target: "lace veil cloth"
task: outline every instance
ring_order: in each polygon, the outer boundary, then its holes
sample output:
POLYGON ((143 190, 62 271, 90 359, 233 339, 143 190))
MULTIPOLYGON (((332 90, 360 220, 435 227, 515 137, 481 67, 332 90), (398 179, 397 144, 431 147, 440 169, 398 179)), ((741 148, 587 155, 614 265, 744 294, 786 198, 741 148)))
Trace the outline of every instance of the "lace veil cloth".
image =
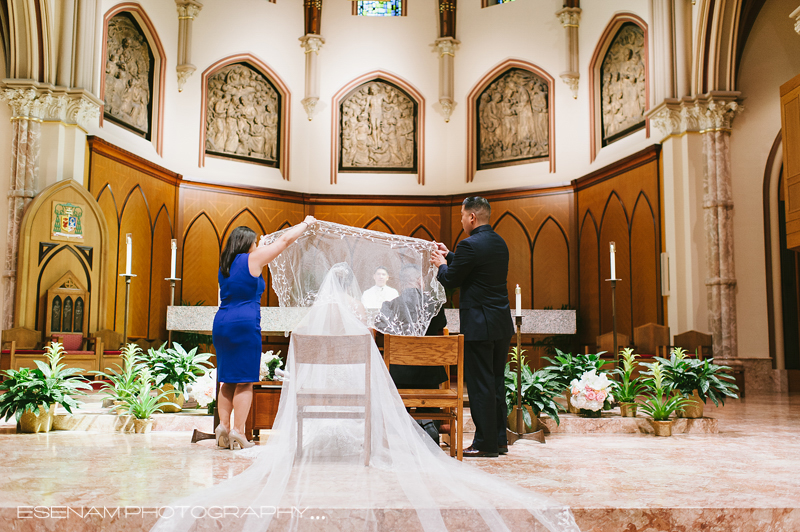
POLYGON ((362 279, 371 283, 372 263, 377 260, 387 268, 399 267, 405 262, 419 266, 424 273, 419 323, 394 322, 389 329, 416 332, 427 327, 424 316, 430 312, 429 298, 445 297, 427 265, 431 243, 320 223, 270 265, 275 289, 284 305, 313 304, 304 319, 293 329, 286 364, 288 379, 283 385, 278 412, 267 444, 254 448, 259 451, 253 464, 243 473, 163 508, 155 531, 222 530, 239 531, 290 530, 422 530, 426 532, 452 530, 548 530, 552 532, 580 532, 568 508, 553 500, 508 483, 472 466, 448 457, 407 413, 367 325, 376 321, 362 308, 359 287, 362 279), (330 406, 304 406, 309 393, 345 396, 330 406), (356 241, 363 232, 372 235, 363 242, 356 241))

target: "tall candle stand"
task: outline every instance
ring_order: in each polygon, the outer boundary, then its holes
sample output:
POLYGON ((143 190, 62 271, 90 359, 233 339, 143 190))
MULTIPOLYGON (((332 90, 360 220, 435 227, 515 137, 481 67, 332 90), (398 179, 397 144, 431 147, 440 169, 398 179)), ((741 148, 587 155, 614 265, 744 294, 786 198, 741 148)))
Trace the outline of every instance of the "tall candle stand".
POLYGON ((613 340, 614 354, 615 368, 619 368, 619 353, 617 331, 616 299, 615 295, 616 289, 616 283, 622 279, 607 279, 607 281, 611 282, 612 315, 613 331, 613 340))
MULTIPOLYGON (((170 282, 170 306, 174 306, 175 287, 176 283, 182 279, 179 278, 172 277, 164 279, 170 282)), ((172 329, 168 333, 168 345, 172 346, 172 329)))
MULTIPOLYGON (((522 400, 522 369, 522 357, 520 353, 517 360, 517 388, 516 393, 517 399, 517 403, 514 407, 514 414, 516 421, 517 432, 511 430, 507 428, 507 436, 508 444, 511 445, 519 439, 533 440, 545 444, 544 428, 539 427, 537 418, 532 418, 532 428, 537 429, 532 432, 528 433, 524 420, 522 400)), ((515 316, 517 347, 517 353, 519 354, 521 350, 521 336, 522 316, 515 316)))
POLYGON ((125 277, 126 288, 125 289, 124 315, 123 324, 123 345, 128 344, 128 329, 129 313, 130 299, 129 297, 130 293, 130 289, 131 279, 137 276, 128 272, 124 274, 120 274, 120 277, 125 277))

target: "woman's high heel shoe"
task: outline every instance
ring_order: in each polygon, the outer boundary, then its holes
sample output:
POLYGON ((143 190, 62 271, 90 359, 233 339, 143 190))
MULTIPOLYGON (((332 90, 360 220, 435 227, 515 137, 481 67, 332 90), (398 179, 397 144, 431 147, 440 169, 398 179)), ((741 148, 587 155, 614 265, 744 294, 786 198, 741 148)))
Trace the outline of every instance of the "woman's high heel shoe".
POLYGON ((228 433, 229 445, 230 450, 235 450, 237 443, 241 449, 252 448, 255 444, 247 440, 246 437, 240 434, 233 429, 228 433))
POLYGON ((217 426, 215 430, 216 445, 221 448, 229 448, 230 445, 229 440, 229 434, 228 430, 225 426, 220 423, 217 426))

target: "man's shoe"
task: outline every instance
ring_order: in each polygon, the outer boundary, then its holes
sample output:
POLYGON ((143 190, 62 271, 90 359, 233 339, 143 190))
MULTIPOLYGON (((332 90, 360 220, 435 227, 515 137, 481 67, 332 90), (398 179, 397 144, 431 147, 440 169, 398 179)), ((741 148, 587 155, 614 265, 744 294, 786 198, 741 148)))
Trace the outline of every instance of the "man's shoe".
POLYGON ((491 452, 483 451, 476 449, 472 446, 471 446, 463 450, 463 457, 498 457, 499 453, 497 452, 491 452))
POLYGON ((504 455, 508 454, 508 447, 506 446, 500 446, 499 448, 498 446, 498 451, 499 455, 504 455))

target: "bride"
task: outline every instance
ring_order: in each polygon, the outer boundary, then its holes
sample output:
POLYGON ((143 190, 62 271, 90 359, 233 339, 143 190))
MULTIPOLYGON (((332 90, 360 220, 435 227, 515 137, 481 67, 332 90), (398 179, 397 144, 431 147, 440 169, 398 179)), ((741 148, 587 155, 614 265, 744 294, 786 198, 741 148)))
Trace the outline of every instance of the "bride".
MULTIPOLYGON (((569 509, 558 502, 519 487, 449 457, 407 413, 369 330, 377 318, 366 313, 360 303, 359 278, 368 283, 376 262, 397 269, 411 262, 426 271, 424 297, 433 302, 437 313, 445 297, 429 265, 430 242, 319 222, 270 265, 274 286, 282 306, 310 306, 308 313, 292 331, 286 366, 288 381, 284 382, 278 412, 267 443, 261 447, 253 464, 243 473, 172 504, 163 510, 154 531, 223 530, 421 530, 425 531, 468 530, 548 530, 552 532, 580 532, 569 509), (323 395, 340 399, 315 406, 309 400, 323 395)), ((418 310, 407 314, 421 320, 409 330, 424 330, 432 316, 418 310)), ((396 324, 408 329, 410 324, 396 324)))

